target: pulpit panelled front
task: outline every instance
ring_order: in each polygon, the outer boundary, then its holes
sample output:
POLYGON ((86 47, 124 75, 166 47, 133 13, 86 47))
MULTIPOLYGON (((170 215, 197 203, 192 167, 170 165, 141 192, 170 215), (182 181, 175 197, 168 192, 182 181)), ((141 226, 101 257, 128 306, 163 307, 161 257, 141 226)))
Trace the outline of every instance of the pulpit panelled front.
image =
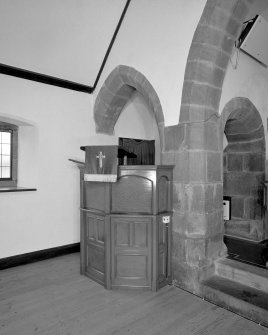
POLYGON ((118 177, 116 182, 93 182, 83 180, 83 173, 81 169, 81 272, 107 288, 128 288, 156 290, 171 281, 171 260, 170 256, 172 215, 172 174, 173 166, 118 166, 118 177))

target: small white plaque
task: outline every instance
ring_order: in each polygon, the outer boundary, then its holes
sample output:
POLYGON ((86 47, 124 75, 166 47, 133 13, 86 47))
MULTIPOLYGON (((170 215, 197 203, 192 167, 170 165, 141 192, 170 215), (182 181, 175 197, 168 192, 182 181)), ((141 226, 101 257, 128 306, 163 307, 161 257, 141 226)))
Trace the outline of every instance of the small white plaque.
POLYGON ((230 220, 230 201, 228 200, 223 200, 223 219, 226 220, 230 220))

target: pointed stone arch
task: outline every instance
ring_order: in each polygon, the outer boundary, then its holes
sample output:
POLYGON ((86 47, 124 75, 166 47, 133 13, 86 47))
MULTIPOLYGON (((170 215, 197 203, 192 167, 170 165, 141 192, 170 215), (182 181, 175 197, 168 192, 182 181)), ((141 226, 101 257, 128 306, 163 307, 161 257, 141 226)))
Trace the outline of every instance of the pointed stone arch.
POLYGON ((173 261, 174 281, 179 286, 193 292, 200 292, 200 281, 213 268, 215 259, 226 255, 226 248, 223 242, 224 228, 222 214, 223 180, 222 167, 222 143, 220 127, 219 105, 221 96, 223 82, 230 57, 248 11, 254 0, 208 0, 206 4, 195 32, 189 52, 185 72, 181 103, 179 124, 165 128, 165 147, 163 155, 163 163, 175 163, 174 174, 174 198, 173 233, 173 261))
POLYGON ((94 118, 96 126, 96 130, 98 133, 113 134, 115 125, 125 105, 135 91, 138 91, 143 97, 151 109, 154 113, 159 132, 161 151, 163 147, 163 139, 164 117, 160 101, 156 92, 151 84, 144 75, 135 69, 129 66, 119 65, 108 76, 100 90, 97 96, 94 107, 94 118))

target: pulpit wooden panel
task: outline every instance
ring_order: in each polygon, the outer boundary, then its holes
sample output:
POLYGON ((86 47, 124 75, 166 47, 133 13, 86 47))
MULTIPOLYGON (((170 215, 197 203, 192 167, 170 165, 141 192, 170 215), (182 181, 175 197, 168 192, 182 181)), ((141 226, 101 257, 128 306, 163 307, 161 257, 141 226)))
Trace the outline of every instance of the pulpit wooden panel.
POLYGON ((120 216, 112 216, 111 221, 111 253, 112 257, 111 264, 111 286, 116 287, 151 288, 152 248, 152 233, 153 217, 140 217, 124 216, 120 216))
POLYGON ((107 186, 105 183, 95 182, 84 182, 84 193, 83 197, 85 200, 84 207, 89 209, 90 208, 97 210, 106 212, 106 208, 108 204, 107 201, 107 186))
POLYGON ((158 197, 158 213, 162 213, 165 212, 170 211, 169 205, 170 201, 170 183, 167 177, 165 176, 161 176, 158 181, 158 190, 159 188, 158 197))
POLYGON ((85 269, 85 273, 99 282, 104 285, 105 283, 105 222, 105 217, 99 215, 87 213, 86 216, 85 230, 86 240, 86 250, 85 269))
POLYGON ((118 179, 116 183, 88 181, 83 180, 83 173, 81 169, 81 272, 107 288, 128 288, 157 290, 171 281, 171 248, 172 214, 172 166, 119 166, 118 171, 118 179))
POLYGON ((152 213, 153 207, 153 201, 152 197, 153 183, 150 179, 134 175, 130 176, 123 176, 118 179, 118 182, 112 185, 112 200, 111 213, 139 213, 148 214, 152 213))
POLYGON ((165 285, 170 281, 171 277, 171 271, 169 263, 169 261, 171 254, 171 226, 170 222, 168 223, 163 222, 163 217, 166 217, 164 216, 159 216, 158 219, 158 279, 157 283, 159 288, 165 285))

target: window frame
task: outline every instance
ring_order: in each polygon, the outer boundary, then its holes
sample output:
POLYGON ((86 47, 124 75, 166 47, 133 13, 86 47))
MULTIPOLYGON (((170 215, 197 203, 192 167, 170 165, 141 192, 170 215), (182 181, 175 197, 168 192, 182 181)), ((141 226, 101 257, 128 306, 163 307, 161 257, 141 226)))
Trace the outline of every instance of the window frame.
POLYGON ((17 180, 18 160, 18 126, 4 122, 0 121, 0 131, 10 131, 11 133, 11 178, 9 179, 0 179, 0 188, 3 187, 16 187, 17 185, 17 180))

